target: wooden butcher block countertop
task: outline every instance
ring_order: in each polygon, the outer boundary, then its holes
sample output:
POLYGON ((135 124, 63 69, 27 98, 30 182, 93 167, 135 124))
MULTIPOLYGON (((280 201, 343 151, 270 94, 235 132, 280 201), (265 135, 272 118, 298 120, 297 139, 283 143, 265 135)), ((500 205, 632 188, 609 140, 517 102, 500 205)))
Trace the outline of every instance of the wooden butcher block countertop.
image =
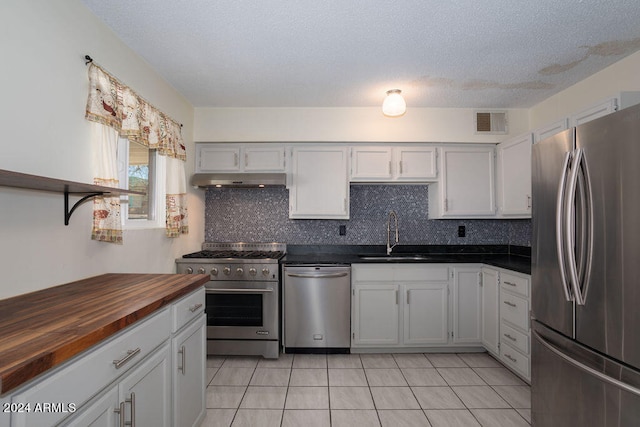
POLYGON ((0 395, 16 387, 71 358, 146 316, 204 285, 209 279, 209 275, 153 274, 105 274, 94 277, 6 299, 0 301, 0 395))

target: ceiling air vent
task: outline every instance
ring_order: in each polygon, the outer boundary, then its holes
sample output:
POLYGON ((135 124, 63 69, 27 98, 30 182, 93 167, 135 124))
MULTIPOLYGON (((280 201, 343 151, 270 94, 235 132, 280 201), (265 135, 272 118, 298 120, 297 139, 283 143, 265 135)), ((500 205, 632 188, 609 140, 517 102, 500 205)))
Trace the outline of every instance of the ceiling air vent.
POLYGON ((499 134, 507 134, 507 111, 476 111, 475 120, 476 133, 499 134))

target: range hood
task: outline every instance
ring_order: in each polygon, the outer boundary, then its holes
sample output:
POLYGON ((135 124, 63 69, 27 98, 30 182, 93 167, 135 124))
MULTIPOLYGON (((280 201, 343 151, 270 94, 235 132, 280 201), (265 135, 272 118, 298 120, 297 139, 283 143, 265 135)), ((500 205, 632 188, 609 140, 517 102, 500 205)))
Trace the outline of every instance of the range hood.
POLYGON ((199 174, 194 174, 191 179, 191 185, 203 188, 214 187, 237 188, 251 188, 274 187, 284 187, 286 184, 286 173, 201 173, 199 174))

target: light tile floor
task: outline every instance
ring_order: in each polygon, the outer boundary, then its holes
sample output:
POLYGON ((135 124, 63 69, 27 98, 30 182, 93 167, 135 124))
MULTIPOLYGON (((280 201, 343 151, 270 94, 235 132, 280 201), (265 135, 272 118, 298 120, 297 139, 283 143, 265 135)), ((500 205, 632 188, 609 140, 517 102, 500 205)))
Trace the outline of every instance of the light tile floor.
POLYGON ((206 399, 207 415, 201 427, 257 426, 262 427, 397 426, 429 426, 436 427, 459 426, 511 427, 530 426, 530 387, 486 353, 468 353, 464 354, 412 354, 282 355, 276 360, 268 360, 257 357, 209 357, 207 361, 208 386, 206 399))

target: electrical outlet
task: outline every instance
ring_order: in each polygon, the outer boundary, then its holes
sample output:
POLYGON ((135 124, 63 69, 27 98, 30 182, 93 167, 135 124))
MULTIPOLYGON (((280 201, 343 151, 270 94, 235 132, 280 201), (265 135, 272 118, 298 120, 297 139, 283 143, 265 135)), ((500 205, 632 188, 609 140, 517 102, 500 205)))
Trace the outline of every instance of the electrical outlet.
POLYGON ((466 235, 466 227, 464 225, 460 225, 459 227, 458 225, 458 237, 465 237, 466 235))
POLYGON ((340 225, 339 228, 339 235, 341 236, 345 236, 346 234, 346 225, 340 225))

